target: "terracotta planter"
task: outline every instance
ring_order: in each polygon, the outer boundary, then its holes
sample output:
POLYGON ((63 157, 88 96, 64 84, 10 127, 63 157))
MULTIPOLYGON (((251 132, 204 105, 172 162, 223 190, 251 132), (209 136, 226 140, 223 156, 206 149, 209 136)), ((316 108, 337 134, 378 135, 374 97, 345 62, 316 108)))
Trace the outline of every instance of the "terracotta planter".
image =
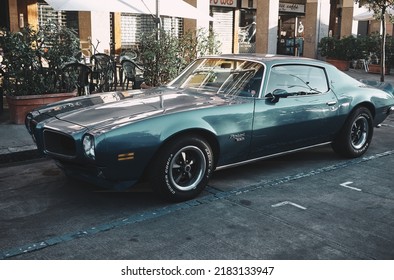
POLYGON ((31 111, 36 108, 47 104, 63 100, 77 96, 76 91, 71 93, 63 93, 49 94, 37 95, 15 96, 7 96, 7 101, 9 109, 10 115, 10 122, 17 124, 24 124, 26 115, 31 111))
POLYGON ((349 69, 350 62, 348 61, 335 59, 327 58, 326 61, 327 62, 333 65, 338 69, 342 71, 348 71, 349 69))
MULTIPOLYGON (((369 64, 368 67, 368 72, 371 73, 380 74, 380 65, 378 64, 369 64)), ((390 68, 386 66, 385 69, 385 73, 386 75, 390 74, 390 68)))

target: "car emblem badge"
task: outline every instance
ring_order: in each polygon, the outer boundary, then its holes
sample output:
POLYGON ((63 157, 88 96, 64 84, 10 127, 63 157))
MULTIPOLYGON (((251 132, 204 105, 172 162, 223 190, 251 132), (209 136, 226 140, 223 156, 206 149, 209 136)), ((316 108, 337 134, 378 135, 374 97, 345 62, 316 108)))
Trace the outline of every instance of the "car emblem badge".
POLYGON ((244 141, 245 139, 245 133, 240 133, 238 134, 233 134, 230 136, 230 140, 234 140, 236 142, 244 141))

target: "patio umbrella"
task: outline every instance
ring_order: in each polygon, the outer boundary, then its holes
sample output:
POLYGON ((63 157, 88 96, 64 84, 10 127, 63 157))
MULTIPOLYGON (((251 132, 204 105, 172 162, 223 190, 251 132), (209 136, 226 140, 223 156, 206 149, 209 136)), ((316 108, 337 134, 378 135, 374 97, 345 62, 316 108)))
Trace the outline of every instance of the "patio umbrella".
MULTIPOLYGON (((366 11, 359 14, 353 16, 353 20, 361 21, 365 21, 374 20, 374 11, 372 10, 368 11, 366 11)), ((387 15, 388 14, 394 15, 394 10, 390 8, 389 7, 386 11, 387 15)))
POLYGON ((56 10, 71 11, 85 11, 108 12, 120 12, 142 14, 162 15, 176 17, 196 19, 203 19, 213 21, 213 18, 206 14, 201 13, 198 9, 187 3, 182 0, 44 0, 56 10))

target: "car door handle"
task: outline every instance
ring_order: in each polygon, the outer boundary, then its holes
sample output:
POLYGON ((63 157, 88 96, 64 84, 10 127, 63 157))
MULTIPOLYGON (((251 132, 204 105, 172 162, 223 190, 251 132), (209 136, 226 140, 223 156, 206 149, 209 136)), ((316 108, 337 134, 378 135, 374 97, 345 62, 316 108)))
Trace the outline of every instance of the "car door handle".
POLYGON ((338 103, 335 101, 331 101, 326 103, 328 106, 332 106, 338 103))

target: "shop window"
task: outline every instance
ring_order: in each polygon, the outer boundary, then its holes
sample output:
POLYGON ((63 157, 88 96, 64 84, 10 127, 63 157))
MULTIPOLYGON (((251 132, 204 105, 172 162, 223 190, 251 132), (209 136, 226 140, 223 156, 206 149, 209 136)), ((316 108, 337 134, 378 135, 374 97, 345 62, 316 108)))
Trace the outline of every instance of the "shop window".
POLYGON ((277 53, 279 54, 297 56, 303 56, 304 34, 304 27, 303 23, 304 19, 304 16, 284 15, 279 16, 278 31, 278 38, 277 53))
MULTIPOLYGON (((256 9, 241 9, 240 21, 238 31, 239 53, 255 53, 256 28, 256 9)), ((253 4, 253 0, 252 2, 251 4, 253 4)))
MULTIPOLYGON (((143 33, 147 33, 151 32, 156 28, 156 24, 153 19, 152 15, 121 13, 121 37, 122 49, 129 49, 139 44, 139 38, 143 33)), ((179 18, 161 16, 162 28, 167 31, 179 36, 183 33, 183 19, 179 18)))

